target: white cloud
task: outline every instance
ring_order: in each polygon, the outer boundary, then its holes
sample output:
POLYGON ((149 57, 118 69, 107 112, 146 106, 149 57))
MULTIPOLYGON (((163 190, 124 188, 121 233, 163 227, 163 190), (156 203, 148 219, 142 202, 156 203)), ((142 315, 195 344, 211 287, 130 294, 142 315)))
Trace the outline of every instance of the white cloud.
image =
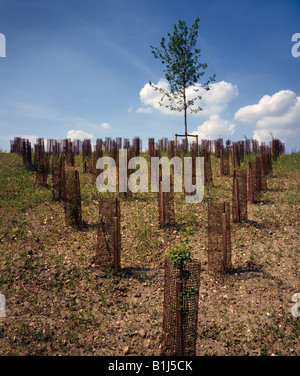
MULTIPOLYGON (((162 96, 162 95, 159 91, 155 91, 153 87, 148 83, 143 86, 140 92, 140 98, 141 102, 145 105, 150 106, 166 114, 177 114, 177 112, 169 110, 169 109, 163 106, 160 106, 159 102, 162 96)), ((160 79, 157 84, 153 84, 156 86, 165 90, 169 90, 169 86, 167 81, 164 79, 160 79)))
POLYGON ((69 130, 67 134, 67 138, 70 138, 72 142, 74 139, 78 139, 82 140, 87 139, 91 139, 95 137, 93 135, 88 133, 81 130, 69 130))
POLYGON ((283 90, 278 92, 271 96, 265 94, 261 99, 258 104, 250 105, 240 108, 235 114, 235 119, 240 121, 247 122, 254 122, 259 120, 266 116, 281 116, 290 111, 295 105, 297 101, 297 98, 295 93, 289 90, 283 90))
MULTIPOLYGON (((208 116, 212 115, 219 114, 225 110, 229 102, 231 102, 238 94, 238 90, 237 86, 225 81, 220 81, 210 85, 210 90, 206 90, 198 84, 195 86, 199 89, 199 93, 203 99, 196 101, 196 105, 199 105, 203 110, 198 114, 208 116)), ((194 95, 194 91, 193 93, 192 89, 188 96, 194 95)))
POLYGON ((273 137, 274 137, 284 141, 291 139, 297 140, 300 130, 300 126, 299 122, 300 116, 300 97, 298 97, 295 106, 289 111, 281 116, 275 117, 264 117, 257 122, 256 127, 254 134, 259 141, 268 141, 271 137, 271 133, 273 137))
POLYGON ((137 109, 136 112, 137 113, 144 113, 148 114, 152 112, 152 108, 150 107, 141 107, 137 109))
POLYGON ((225 138, 232 136, 234 134, 236 125, 232 122, 228 120, 222 119, 219 114, 215 114, 210 116, 208 120, 198 126, 197 130, 190 134, 198 135, 200 139, 216 139, 220 137, 225 138))
POLYGON ((254 122, 256 127, 254 130, 253 138, 255 138, 260 142, 267 142, 271 140, 272 136, 283 141, 297 139, 300 129, 300 97, 297 97, 295 93, 289 90, 284 90, 278 92, 271 96, 267 95, 262 97, 258 104, 242 107, 235 114, 235 119, 240 121, 249 123, 254 122))
POLYGON ((203 98, 205 102, 209 104, 213 103, 226 104, 235 98, 238 94, 238 90, 237 86, 230 83, 223 81, 222 81, 211 84, 211 88, 209 91, 205 91, 203 94, 203 98))
MULTIPOLYGON (((210 85, 210 90, 205 90, 200 84, 196 84, 187 89, 187 99, 189 100, 195 98, 196 96, 200 96, 203 98, 195 100, 195 107, 199 106, 203 109, 197 114, 208 116, 222 112, 230 101, 234 99, 238 94, 237 86, 224 81, 220 81, 210 85), (193 90, 195 89, 199 90, 196 92, 193 90)), ((159 102, 163 94, 156 90, 148 83, 140 90, 140 99, 143 104, 149 106, 166 114, 178 115, 178 111, 172 111, 164 106, 160 106, 159 102)), ((169 90, 168 82, 164 79, 160 79, 157 84, 154 85, 165 90, 169 90)), ((167 98, 163 103, 168 104, 167 98)))
POLYGON ((111 127, 112 126, 108 123, 106 122, 102 122, 104 123, 101 123, 101 127, 105 129, 110 129, 111 127))

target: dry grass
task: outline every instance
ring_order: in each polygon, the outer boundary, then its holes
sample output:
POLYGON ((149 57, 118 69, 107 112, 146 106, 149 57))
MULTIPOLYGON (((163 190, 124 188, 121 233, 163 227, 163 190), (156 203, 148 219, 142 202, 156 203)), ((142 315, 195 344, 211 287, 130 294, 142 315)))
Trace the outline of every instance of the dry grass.
POLYGON ((41 188, 34 183, 34 172, 23 169, 21 157, 0 152, 0 290, 6 297, 6 318, 0 318, 0 355, 124 355, 158 355, 161 337, 163 291, 163 264, 166 252, 188 235, 192 249, 192 256, 200 261, 202 266, 200 289, 197 355, 300 355, 300 321, 291 314, 293 294, 300 293, 299 272, 300 252, 299 241, 300 215, 299 183, 300 152, 282 156, 274 165, 273 173, 268 179, 268 191, 264 193, 262 203, 249 205, 249 221, 240 225, 232 224, 232 252, 233 270, 231 274, 221 277, 210 274, 207 269, 207 200, 231 200, 231 177, 220 177, 218 159, 212 156, 214 186, 206 187, 204 201, 198 204, 186 204, 182 195, 176 193, 176 227, 161 230, 158 225, 156 194, 136 194, 131 199, 121 199, 121 222, 122 244, 121 271, 118 277, 109 272, 103 279, 95 267, 95 251, 98 214, 97 193, 90 174, 83 174, 80 158, 76 159, 80 174, 84 228, 80 232, 65 225, 62 203, 53 201, 50 176, 49 187, 41 188))

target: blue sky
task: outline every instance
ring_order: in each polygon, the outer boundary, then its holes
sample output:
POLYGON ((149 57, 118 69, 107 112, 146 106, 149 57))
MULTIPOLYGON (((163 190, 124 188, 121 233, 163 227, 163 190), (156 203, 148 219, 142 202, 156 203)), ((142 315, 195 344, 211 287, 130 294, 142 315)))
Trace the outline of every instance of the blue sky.
POLYGON ((171 113, 158 106, 159 96, 148 87, 148 81, 165 86, 163 65, 151 55, 150 45, 158 46, 162 37, 172 31, 174 23, 181 19, 191 26, 196 18, 200 17, 199 44, 203 60, 208 66, 203 82, 216 73, 216 81, 201 103, 202 111, 196 115, 188 115, 188 131, 204 138, 214 139, 220 136, 225 139, 242 140, 244 136, 268 142, 272 135, 286 142, 287 150, 300 150, 299 136, 300 118, 300 57, 292 56, 292 48, 296 43, 291 40, 293 35, 300 32, 300 2, 288 0, 281 1, 205 0, 42 0, 0 0, 0 32, 6 38, 6 56, 0 58, 0 149, 9 151, 9 140, 16 136, 31 138, 39 137, 60 139, 68 137, 91 138, 94 143, 97 138, 114 137, 131 138, 138 136, 142 138, 145 146, 149 137, 173 139, 175 133, 184 133, 183 114, 171 113))

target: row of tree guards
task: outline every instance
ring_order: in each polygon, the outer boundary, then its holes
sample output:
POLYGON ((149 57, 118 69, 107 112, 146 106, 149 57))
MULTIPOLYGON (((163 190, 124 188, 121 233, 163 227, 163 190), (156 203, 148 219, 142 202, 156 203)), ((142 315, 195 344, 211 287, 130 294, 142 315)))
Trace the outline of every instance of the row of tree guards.
MULTIPOLYGON (((232 180, 232 202, 207 202, 208 270, 213 273, 224 274, 231 272, 231 221, 239 224, 248 220, 247 204, 261 201, 261 193, 267 190, 267 177, 272 170, 272 163, 284 150, 284 144, 278 140, 273 140, 268 147, 264 144, 259 145, 256 140, 247 140, 225 145, 221 138, 215 141, 203 140, 198 145, 198 138, 187 148, 191 157, 204 156, 205 184, 212 184, 212 172, 210 158, 212 151, 220 160, 220 171, 222 176, 230 176, 230 168, 233 167, 232 180), (248 168, 240 168, 246 154, 255 153, 255 160, 249 163, 248 168)), ((66 224, 82 228, 82 216, 79 172, 75 167, 75 155, 82 153, 83 173, 92 173, 95 181, 97 173, 95 168, 97 159, 106 153, 117 158, 118 151, 122 146, 122 139, 112 140, 108 137, 104 142, 98 139, 93 150, 90 140, 79 141, 61 140, 48 140, 48 150, 46 151, 44 140, 38 138, 33 150, 29 141, 17 137, 11 143, 11 152, 22 154, 24 166, 36 170, 36 183, 46 186, 50 169, 52 174, 52 190, 54 200, 63 201, 66 224)), ((177 264, 166 256, 165 263, 162 342, 161 355, 191 356, 196 354, 199 289, 201 264, 197 261, 189 257, 184 264, 177 264)), ((99 218, 97 232, 96 263, 102 271, 112 270, 116 273, 120 272, 121 249, 121 240, 120 219, 121 215, 120 200, 117 195, 106 193, 99 196, 99 218)), ((170 192, 162 192, 162 182, 160 177, 159 191, 157 195, 158 221, 160 227, 175 225, 176 219, 175 213, 174 194, 172 190, 172 178, 170 192)), ((187 147, 185 138, 179 142, 177 136, 173 142, 165 138, 155 143, 153 138, 148 140, 148 147, 149 156, 160 156, 166 151, 170 159, 176 155, 186 155, 187 147)), ((131 144, 126 138, 123 143, 130 157, 141 154, 142 144, 140 138, 135 138, 131 144)), ((125 198, 131 194, 123 193, 125 198)))

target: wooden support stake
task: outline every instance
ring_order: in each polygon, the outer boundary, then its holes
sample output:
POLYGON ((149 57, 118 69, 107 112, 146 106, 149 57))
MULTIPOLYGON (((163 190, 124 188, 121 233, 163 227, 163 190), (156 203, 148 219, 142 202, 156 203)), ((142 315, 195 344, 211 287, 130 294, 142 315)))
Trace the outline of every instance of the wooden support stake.
POLYGON ((238 180, 235 176, 233 181, 234 185, 234 192, 235 210, 235 219, 237 223, 240 223, 240 211, 239 194, 238 180))
POLYGON ((223 147, 221 147, 220 150, 220 166, 221 174, 223 177, 224 173, 224 166, 223 151, 223 147))
POLYGON ((254 201, 254 187, 253 174, 252 165, 249 161, 249 200, 252 204, 254 201))
POLYGON ((165 212, 164 197, 164 193, 162 187, 162 182, 160 179, 159 183, 159 187, 160 203, 160 222, 162 226, 165 224, 165 212))
POLYGON ((119 201, 117 197, 116 196, 115 205, 115 216, 117 217, 121 216, 120 215, 119 209, 120 209, 119 205, 119 201))
POLYGON ((227 270, 227 224, 226 213, 222 213, 222 248, 223 258, 224 272, 228 271, 227 270))
POLYGON ((114 243, 114 271, 117 273, 119 270, 119 236, 118 221, 118 217, 113 217, 113 225, 114 243))
POLYGON ((80 206, 79 197, 79 175, 77 170, 76 169, 74 173, 73 188, 73 201, 71 204, 73 207, 74 216, 75 224, 78 226, 76 227, 80 227, 80 221, 79 216, 80 218, 80 214, 79 210, 80 210, 79 204, 80 206))

